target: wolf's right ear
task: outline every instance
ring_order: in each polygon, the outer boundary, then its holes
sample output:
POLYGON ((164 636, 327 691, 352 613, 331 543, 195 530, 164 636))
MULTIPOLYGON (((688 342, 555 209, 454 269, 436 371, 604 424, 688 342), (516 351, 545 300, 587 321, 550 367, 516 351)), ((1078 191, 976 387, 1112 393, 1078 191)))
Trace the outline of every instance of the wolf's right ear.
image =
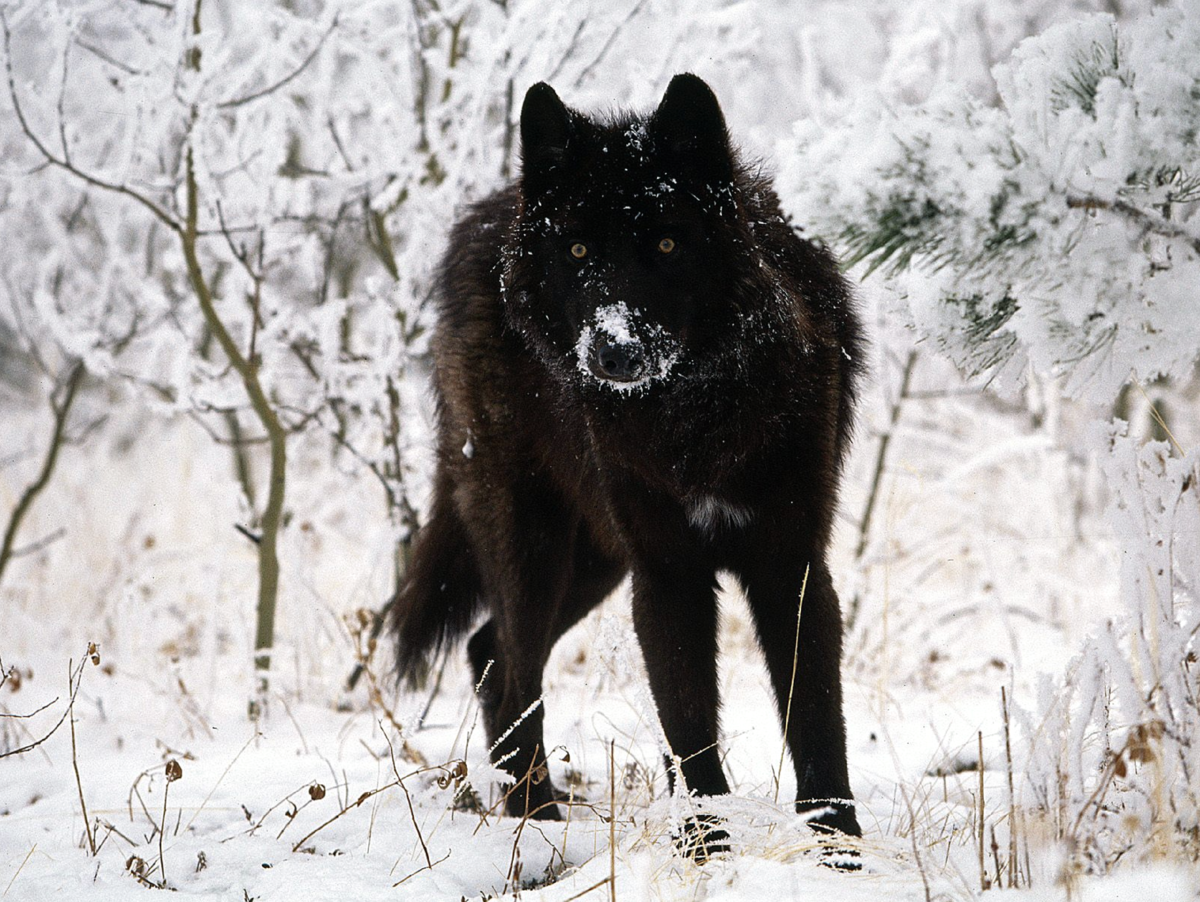
POLYGON ((539 82, 527 90, 522 108, 520 125, 523 168, 526 174, 532 172, 544 173, 561 167, 564 163, 572 131, 570 114, 554 90, 547 83, 539 82))

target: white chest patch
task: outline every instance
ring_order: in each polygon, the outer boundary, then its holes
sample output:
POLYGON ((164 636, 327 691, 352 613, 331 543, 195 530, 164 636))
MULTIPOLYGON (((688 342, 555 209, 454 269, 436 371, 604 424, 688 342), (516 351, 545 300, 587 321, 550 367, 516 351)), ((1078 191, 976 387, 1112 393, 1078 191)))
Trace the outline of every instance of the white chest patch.
POLYGON ((686 509, 689 524, 706 536, 711 536, 720 528, 741 529, 748 525, 752 517, 752 512, 748 509, 725 501, 710 495, 702 495, 688 502, 686 509))

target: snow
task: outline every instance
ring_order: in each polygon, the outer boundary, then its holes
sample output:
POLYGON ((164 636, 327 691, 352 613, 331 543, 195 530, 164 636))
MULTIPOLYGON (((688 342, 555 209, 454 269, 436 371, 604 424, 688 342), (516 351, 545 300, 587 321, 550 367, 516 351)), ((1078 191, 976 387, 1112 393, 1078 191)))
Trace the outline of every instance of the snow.
POLYGON ((575 347, 577 369, 585 378, 620 393, 642 392, 651 384, 668 378, 681 353, 678 344, 659 324, 647 320, 639 309, 631 309, 622 301, 598 307, 580 331, 575 347), (613 343, 630 347, 647 358, 646 370, 636 379, 620 381, 603 378, 592 371, 591 358, 598 336, 602 336, 613 343))

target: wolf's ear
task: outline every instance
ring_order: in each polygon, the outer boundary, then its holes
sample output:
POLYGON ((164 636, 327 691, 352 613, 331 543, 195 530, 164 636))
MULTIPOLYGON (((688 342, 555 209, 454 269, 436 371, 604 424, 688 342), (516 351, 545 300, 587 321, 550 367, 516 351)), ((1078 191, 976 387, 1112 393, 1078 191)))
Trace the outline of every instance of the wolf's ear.
POLYGON ((527 91, 522 107, 520 124, 523 168, 527 175, 531 172, 544 173, 561 167, 564 163, 572 131, 570 114, 554 90, 547 83, 539 82, 527 91))
POLYGON ((702 79, 690 73, 683 73, 673 77, 658 108, 652 116, 651 128, 661 141, 661 146, 670 154, 692 163, 707 177, 731 182, 733 173, 732 153, 724 118, 714 93, 702 79))

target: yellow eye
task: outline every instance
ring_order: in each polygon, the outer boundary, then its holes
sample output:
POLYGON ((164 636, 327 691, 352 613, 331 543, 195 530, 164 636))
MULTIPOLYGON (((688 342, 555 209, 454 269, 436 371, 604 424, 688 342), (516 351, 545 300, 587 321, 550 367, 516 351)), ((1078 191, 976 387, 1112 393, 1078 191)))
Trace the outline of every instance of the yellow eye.
POLYGON ((582 243, 578 242, 571 245, 570 252, 573 257, 578 260, 584 259, 588 253, 588 248, 582 243))
POLYGON ((676 242, 671 238, 665 237, 660 240, 657 246, 659 251, 664 254, 670 254, 676 249, 676 242))

